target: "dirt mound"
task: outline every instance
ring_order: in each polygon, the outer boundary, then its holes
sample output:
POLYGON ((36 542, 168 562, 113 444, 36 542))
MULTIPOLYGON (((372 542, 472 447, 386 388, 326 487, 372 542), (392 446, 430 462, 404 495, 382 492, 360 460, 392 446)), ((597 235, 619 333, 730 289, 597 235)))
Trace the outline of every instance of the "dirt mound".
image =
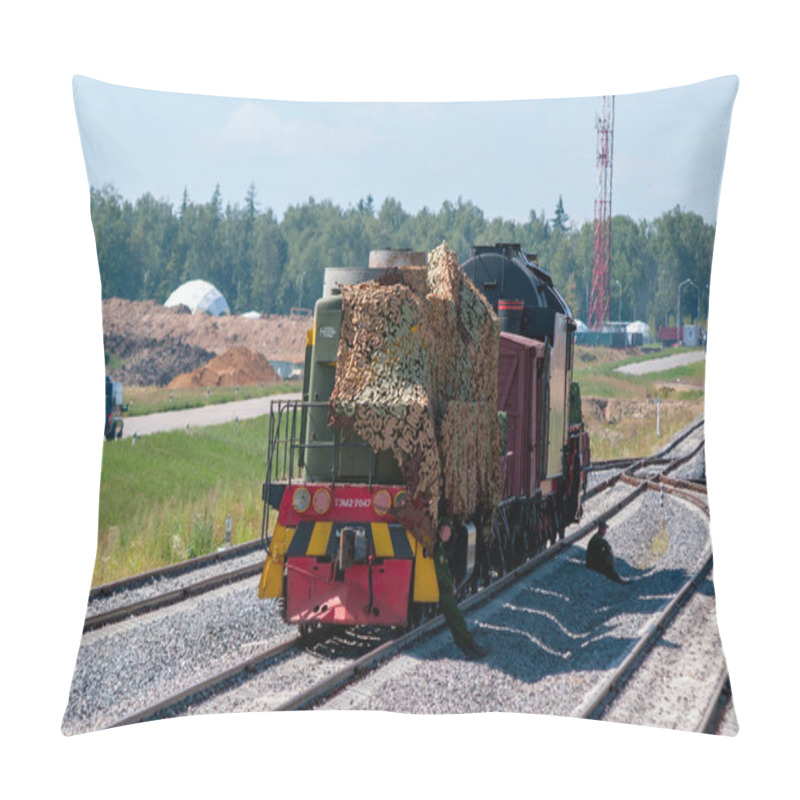
POLYGON ((127 384, 142 386, 164 386, 177 374, 201 367, 214 357, 214 353, 199 347, 185 344, 179 340, 146 338, 127 339, 115 333, 109 333, 105 338, 104 344, 106 351, 121 360, 121 365, 111 370, 113 378, 127 384))
POLYGON ((269 360, 299 363, 304 361, 306 332, 312 323, 308 317, 262 316, 254 319, 237 316, 212 316, 202 313, 191 314, 183 307, 168 308, 151 301, 133 301, 111 298, 102 301, 104 347, 114 366, 109 373, 116 380, 135 385, 166 385, 178 375, 197 370, 212 358, 240 346, 269 360))
POLYGON ((654 415, 654 404, 652 400, 600 398, 587 396, 581 399, 584 416, 589 416, 605 424, 614 424, 625 418, 639 418, 654 415))
MULTIPOLYGON (((582 409, 584 420, 589 427, 597 426, 610 429, 624 421, 649 419, 656 420, 656 407, 653 399, 613 399, 584 396, 582 400, 582 409)), ((665 398, 660 401, 660 411, 663 420, 668 416, 696 406, 696 402, 686 401, 678 396, 674 398, 665 398)))
POLYGON ((168 384, 168 388, 181 389, 185 388, 262 385, 276 383, 282 380, 263 355, 251 351, 244 347, 235 347, 221 355, 213 358, 205 365, 192 372, 179 375, 168 384))

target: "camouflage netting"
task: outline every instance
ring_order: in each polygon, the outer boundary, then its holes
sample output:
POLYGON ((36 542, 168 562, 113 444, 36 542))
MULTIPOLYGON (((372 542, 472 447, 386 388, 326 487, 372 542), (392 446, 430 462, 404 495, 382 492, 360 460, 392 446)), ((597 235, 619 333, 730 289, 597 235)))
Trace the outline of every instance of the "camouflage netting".
POLYGON ((440 500, 445 497, 448 514, 466 518, 479 509, 491 509, 498 500, 500 433, 497 417, 497 383, 500 327, 494 311, 463 272, 454 253, 443 244, 429 254, 428 268, 402 267, 388 271, 380 280, 342 288, 342 322, 335 385, 330 401, 329 423, 340 425, 360 436, 377 452, 390 449, 400 467, 407 486, 409 501, 401 516, 415 537, 428 547, 433 545, 440 500))

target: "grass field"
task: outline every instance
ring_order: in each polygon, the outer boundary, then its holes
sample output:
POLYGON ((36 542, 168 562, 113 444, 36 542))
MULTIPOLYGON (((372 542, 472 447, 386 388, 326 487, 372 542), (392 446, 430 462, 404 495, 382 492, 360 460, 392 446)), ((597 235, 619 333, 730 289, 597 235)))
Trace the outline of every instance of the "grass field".
POLYGON ((584 420, 590 434, 592 459, 603 460, 646 455, 654 451, 703 412, 704 402, 705 360, 687 366, 636 376, 615 372, 617 368, 626 364, 670 356, 676 351, 666 350, 655 355, 631 356, 625 350, 579 347, 576 351, 574 366, 574 379, 580 384, 583 401, 584 420), (660 424, 657 428, 657 413, 660 417, 660 424))
MULTIPOLYGON (((231 517, 233 544, 259 537, 262 512, 261 489, 266 467, 267 417, 235 423, 138 437, 134 445, 130 439, 104 442, 100 493, 98 547, 92 585, 104 583, 214 550, 224 543, 227 516, 231 517)), ((684 368, 637 377, 614 372, 615 367, 637 360, 624 352, 597 348, 577 348, 574 377, 581 385, 585 423, 591 435, 592 458, 598 460, 644 455, 654 451, 703 412, 704 361, 684 368), (660 398, 661 436, 656 436, 656 398, 660 398)), ((151 410, 158 410, 169 390, 126 390, 126 398, 139 410, 152 401, 151 410)), ((180 400, 200 405, 207 401, 204 389, 180 400)), ((222 402, 222 391, 210 393, 214 401, 222 402)), ((292 384, 281 384, 279 390, 291 391, 292 384)), ((177 408, 177 391, 169 407, 177 408)))
POLYGON ((127 439, 104 443, 100 494, 98 551, 93 577, 93 586, 211 551, 225 542, 226 517, 231 516, 232 544, 259 537, 262 516, 261 485, 264 479, 266 459, 267 417, 235 423, 156 434, 137 438, 135 445, 127 439))
POLYGON ((241 387, 225 387, 182 389, 169 389, 165 387, 124 387, 124 402, 129 406, 125 416, 137 416, 172 410, 178 410, 278 394, 299 392, 302 388, 302 383, 289 381, 262 387, 255 386, 241 387))

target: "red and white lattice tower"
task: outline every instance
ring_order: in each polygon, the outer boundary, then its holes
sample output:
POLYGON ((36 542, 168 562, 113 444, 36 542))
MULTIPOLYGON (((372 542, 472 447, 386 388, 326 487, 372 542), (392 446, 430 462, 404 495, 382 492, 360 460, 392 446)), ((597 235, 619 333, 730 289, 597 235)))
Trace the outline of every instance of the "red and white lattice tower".
POLYGON ((595 124, 597 134, 596 155, 597 177, 598 184, 595 202, 592 284, 588 326, 593 330, 601 330, 609 318, 610 292, 610 239, 612 196, 614 109, 614 96, 603 96, 595 124))

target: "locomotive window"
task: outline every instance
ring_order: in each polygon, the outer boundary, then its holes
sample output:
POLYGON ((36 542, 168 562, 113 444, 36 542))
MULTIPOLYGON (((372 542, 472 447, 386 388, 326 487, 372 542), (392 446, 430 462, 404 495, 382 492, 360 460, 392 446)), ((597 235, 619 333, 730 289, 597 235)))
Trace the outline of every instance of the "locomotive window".
POLYGON ((547 305, 551 309, 559 312, 563 312, 563 305, 557 295, 552 290, 550 287, 543 287, 543 293, 546 299, 547 305))

